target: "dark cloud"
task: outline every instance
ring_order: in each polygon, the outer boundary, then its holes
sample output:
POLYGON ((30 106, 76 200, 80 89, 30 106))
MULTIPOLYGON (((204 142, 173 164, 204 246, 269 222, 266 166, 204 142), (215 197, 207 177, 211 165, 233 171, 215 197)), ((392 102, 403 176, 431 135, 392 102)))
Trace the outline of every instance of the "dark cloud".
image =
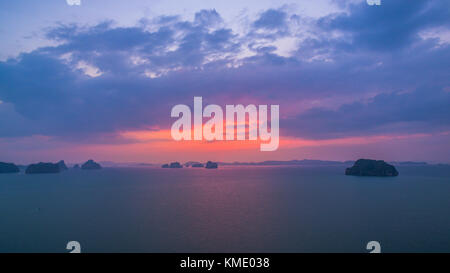
POLYGON ((287 25, 287 13, 281 10, 271 9, 269 9, 261 14, 259 18, 253 23, 253 26, 257 28, 262 28, 271 30, 276 29, 285 28, 287 25))
POLYGON ((257 41, 262 39, 275 41, 278 38, 285 37, 290 34, 289 29, 289 19, 296 21, 296 15, 294 15, 289 18, 288 13, 281 8, 279 9, 270 9, 265 11, 261 13, 258 19, 252 23, 251 32, 247 33, 245 38, 252 43, 252 41, 257 41))
POLYGON ((202 10, 196 13, 194 22, 197 24, 204 26, 214 26, 223 22, 223 20, 220 15, 219 15, 215 9, 211 9, 213 10, 202 10))
POLYGON ((390 0, 382 2, 382 6, 369 6, 363 1, 357 4, 349 4, 349 12, 330 15, 318 20, 318 25, 324 30, 335 30, 344 31, 350 34, 351 40, 352 50, 357 50, 366 48, 376 50, 392 51, 402 47, 408 46, 420 39, 419 35, 420 31, 434 27, 450 27, 450 2, 443 0, 418 0, 412 1, 390 0))
POLYGON ((433 133, 450 130, 450 92, 429 87, 427 88, 423 87, 411 92, 405 93, 398 93, 382 94, 378 95, 366 102, 356 102, 342 105, 336 110, 314 108, 294 118, 285 119, 284 123, 287 124, 285 132, 292 135, 302 135, 309 138, 316 138, 323 139, 350 136, 377 135, 415 133, 433 133), (289 126, 289 124, 295 124, 295 126, 289 126))

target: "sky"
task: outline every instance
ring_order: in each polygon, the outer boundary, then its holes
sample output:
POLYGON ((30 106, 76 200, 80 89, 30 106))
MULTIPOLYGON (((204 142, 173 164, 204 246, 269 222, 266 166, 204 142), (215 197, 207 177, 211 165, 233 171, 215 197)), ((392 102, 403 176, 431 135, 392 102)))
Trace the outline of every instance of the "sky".
POLYGON ((0 138, 0 161, 24 164, 40 161, 80 162, 92 158, 101 161, 160 163, 170 161, 249 161, 301 159, 348 160, 371 158, 393 161, 421 161, 450 163, 450 2, 445 0, 384 0, 380 6, 370 6, 364 1, 355 0, 283 1, 199 1, 146 1, 80 0, 58 0, 40 1, 0 1, 0 138), (231 104, 280 105, 280 145, 278 151, 261 153, 258 142, 246 141, 174 141, 170 135, 170 128, 175 119, 170 117, 171 108, 179 103, 193 106, 193 96, 202 96, 205 104, 231 104))

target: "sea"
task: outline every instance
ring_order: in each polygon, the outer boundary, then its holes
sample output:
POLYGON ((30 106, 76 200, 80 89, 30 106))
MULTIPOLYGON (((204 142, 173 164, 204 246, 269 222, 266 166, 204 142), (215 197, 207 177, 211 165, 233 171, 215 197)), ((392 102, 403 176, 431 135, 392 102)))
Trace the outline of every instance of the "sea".
POLYGON ((0 252, 69 252, 66 245, 71 241, 79 242, 81 252, 147 252, 151 253, 182 252, 277 252, 368 252, 367 243, 374 240, 379 243, 381 252, 450 252, 450 167, 446 165, 397 166, 400 175, 396 177, 360 177, 344 175, 345 166, 221 166, 217 169, 192 168, 166 169, 153 167, 139 168, 106 168, 89 171, 72 169, 58 174, 0 174, 0 252))

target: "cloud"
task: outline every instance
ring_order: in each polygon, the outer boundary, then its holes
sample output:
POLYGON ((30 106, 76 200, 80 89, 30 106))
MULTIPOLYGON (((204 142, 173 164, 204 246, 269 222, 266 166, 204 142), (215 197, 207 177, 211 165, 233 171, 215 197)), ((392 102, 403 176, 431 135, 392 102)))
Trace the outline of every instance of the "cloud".
POLYGON ((223 20, 220 15, 219 15, 215 9, 211 9, 213 10, 202 10, 196 13, 195 14, 195 18, 194 22, 199 25, 204 26, 214 26, 223 22, 223 20))
POLYGON ((342 137, 350 135, 355 136, 364 136, 390 134, 402 134, 435 133, 450 131, 450 93, 443 90, 438 90, 432 87, 427 88, 423 87, 410 92, 404 93, 399 92, 387 94, 379 94, 365 102, 359 101, 343 105, 335 110, 319 108, 313 108, 293 118, 285 119, 287 132, 293 135, 301 135, 304 137, 321 139, 342 137))
POLYGON ((252 25, 256 28, 262 28, 271 30, 276 29, 285 28, 287 25, 287 13, 281 10, 271 9, 268 10, 263 12, 260 16, 252 25))
POLYGON ((407 47, 411 44, 420 40, 419 34, 423 30, 432 28, 438 26, 450 27, 450 1, 434 0, 429 1, 423 0, 411 1, 391 0, 389 1, 383 1, 381 6, 369 6, 363 1, 349 5, 348 12, 345 12, 329 15, 318 20, 318 24, 322 30, 329 31, 339 31, 348 34, 350 39, 351 50, 369 49, 373 50, 392 51, 403 47, 407 47))
POLYGON ((257 20, 249 21, 247 30, 239 32, 228 27, 216 10, 200 10, 190 22, 175 15, 142 20, 134 27, 116 27, 112 21, 92 26, 59 25, 47 30, 47 38, 58 42, 56 46, 43 47, 0 63, 0 137, 43 135, 64 139, 81 141, 126 131, 168 129, 171 123, 170 110, 173 105, 182 103, 191 104, 193 96, 203 95, 205 103, 226 104, 280 104, 282 119, 281 124, 282 132, 296 137, 327 138, 383 134, 391 132, 402 133, 439 132, 449 130, 448 111, 449 95, 450 46, 440 42, 437 34, 430 38, 419 35, 424 29, 448 26, 445 5, 440 1, 414 2, 410 6, 388 1, 383 13, 359 4, 350 5, 347 13, 341 13, 317 19, 300 20, 298 16, 283 9, 271 9, 261 12, 257 20), (291 54, 280 55, 278 47, 288 37, 295 48, 291 54), (296 30, 294 26, 314 31, 304 32, 296 30))

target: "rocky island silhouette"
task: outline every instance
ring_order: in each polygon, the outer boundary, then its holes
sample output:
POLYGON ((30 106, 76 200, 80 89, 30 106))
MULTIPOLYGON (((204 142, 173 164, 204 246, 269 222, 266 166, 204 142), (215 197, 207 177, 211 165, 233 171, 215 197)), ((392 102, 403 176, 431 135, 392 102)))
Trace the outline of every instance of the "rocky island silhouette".
MULTIPOLYGON (((205 164, 198 162, 193 162, 191 161, 184 164, 185 167, 200 168, 213 169, 217 169, 218 167, 218 163, 210 161, 209 161, 205 164)), ((163 168, 175 168, 175 169, 179 168, 183 168, 183 164, 182 166, 179 162, 173 162, 169 164, 166 163, 161 166, 163 168)))
POLYGON ((390 176, 398 176, 399 174, 395 167, 389 164, 382 160, 360 159, 354 163, 352 167, 346 169, 345 173, 346 175, 363 176, 379 176, 383 177, 390 176))
MULTIPOLYGON (((58 173, 69 170, 64 160, 60 160, 60 161, 56 163, 48 162, 42 162, 30 164, 28 166, 24 166, 20 165, 20 167, 12 163, 0 162, 0 174, 5 173, 17 173, 21 172, 21 168, 25 168, 25 174, 37 174, 54 173, 58 173)), ((102 168, 101 165, 93 160, 89 160, 82 164, 81 169, 86 170, 97 170, 102 168)), ((76 163, 72 169, 80 169, 80 165, 76 163)))
POLYGON ((36 164, 31 164, 26 168, 25 173, 28 174, 32 174, 51 173, 57 173, 62 172, 58 163, 57 164, 46 162, 40 162, 36 164))
POLYGON ((89 160, 83 164, 81 165, 81 169, 84 170, 98 170, 102 168, 100 164, 91 159, 89 160))
POLYGON ((13 163, 8 163, 0 162, 0 173, 16 173, 20 172, 20 169, 13 163))

